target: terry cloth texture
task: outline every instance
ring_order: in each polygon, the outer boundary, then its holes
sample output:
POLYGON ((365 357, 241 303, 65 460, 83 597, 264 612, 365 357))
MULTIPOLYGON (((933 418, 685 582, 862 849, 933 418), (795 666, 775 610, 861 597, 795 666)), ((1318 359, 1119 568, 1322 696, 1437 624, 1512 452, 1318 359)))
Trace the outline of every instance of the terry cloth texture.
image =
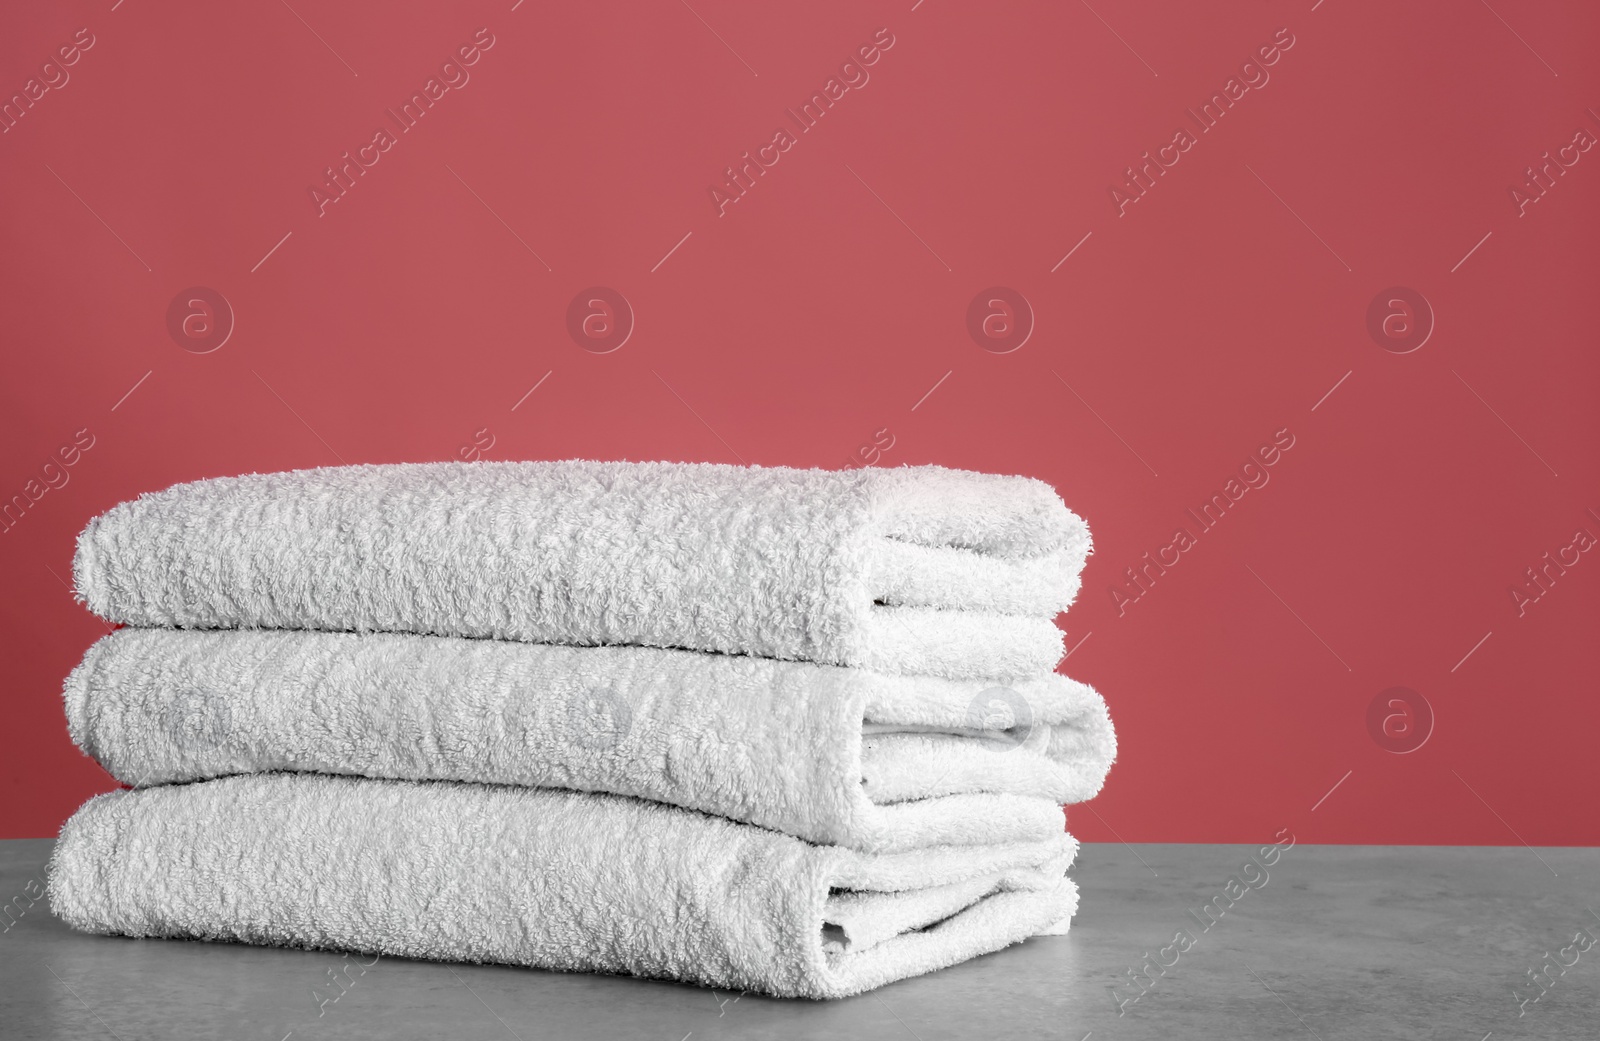
POLYGON ((973 957, 1062 925, 1075 908, 1076 888, 1063 875, 1077 847, 1068 835, 1033 844, 928 850, 910 854, 862 854, 680 809, 614 796, 523 788, 271 774, 105 794, 88 802, 65 826, 51 864, 49 890, 54 913, 81 930, 136 936, 186 937, 661 977, 785 996, 842 997, 973 957))
POLYGON ((1104 701, 1089 686, 1052 674, 999 686, 984 682, 890 675, 824 665, 641 647, 567 647, 401 634, 123 629, 98 640, 66 682, 66 713, 72 739, 119 780, 138 786, 275 770, 556 787, 636 796, 753 823, 814 841, 873 851, 1010 842, 1050 837, 1062 831, 1061 804, 1087 800, 1099 791, 1116 752, 1115 738, 1104 701))
POLYGON ((925 466, 828 471, 686 463, 486 462, 347 466, 196 481, 142 496, 92 520, 80 536, 74 567, 78 594, 97 615, 134 626, 395 631, 575 645, 632 644, 740 654, 960 678, 1013 677, 1051 672, 1064 646, 1053 618, 1073 601, 1091 542, 1087 527, 1042 481, 925 466))

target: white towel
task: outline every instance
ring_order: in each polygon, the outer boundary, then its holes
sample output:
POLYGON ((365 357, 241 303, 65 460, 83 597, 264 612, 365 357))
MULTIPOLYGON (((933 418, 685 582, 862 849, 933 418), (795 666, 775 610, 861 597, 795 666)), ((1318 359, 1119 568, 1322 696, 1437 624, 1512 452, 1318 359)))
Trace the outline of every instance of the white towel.
POLYGON ((817 664, 638 647, 583 648, 399 634, 122 629, 94 644, 64 686, 69 733, 117 779, 134 785, 184 782, 237 773, 280 770, 559 787, 642 797, 753 823, 815 841, 874 851, 1018 841, 1052 836, 1063 829, 1060 805, 1089 799, 1100 789, 1116 751, 1115 735, 1102 698, 1086 685, 1052 674, 1000 686, 991 683, 890 675, 817 664))
POLYGON ((954 677, 1022 676, 1052 671, 1064 646, 1053 619, 1073 601, 1090 544, 1088 529, 1042 481, 923 466, 830 471, 695 464, 568 461, 361 465, 198 481, 143 496, 92 520, 80 537, 74 566, 78 594, 93 611, 113 621, 142 626, 400 631, 564 644, 634 644, 743 654, 954 677))
POLYGON ((1076 887, 1063 875, 1077 848, 1069 835, 1038 843, 868 856, 689 811, 620 797, 523 788, 262 774, 102 795, 88 802, 63 828, 50 868, 49 893, 54 912, 79 930, 136 936, 188 937, 663 977, 786 996, 841 997, 964 960, 1045 931, 1060 931, 1076 906, 1076 887))

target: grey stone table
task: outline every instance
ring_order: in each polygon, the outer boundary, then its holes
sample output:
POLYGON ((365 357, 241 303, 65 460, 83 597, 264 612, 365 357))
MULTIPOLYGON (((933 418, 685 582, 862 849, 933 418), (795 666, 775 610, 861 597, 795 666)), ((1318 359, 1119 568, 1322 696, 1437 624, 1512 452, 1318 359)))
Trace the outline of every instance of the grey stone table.
POLYGON ((1600 938, 1600 849, 1294 846, 1263 873, 1243 866, 1252 846, 1086 845, 1075 870, 1084 896, 1069 936, 1039 938, 956 967, 836 1003, 786 1001, 631 978, 381 959, 362 972, 336 954, 206 943, 94 937, 71 932, 30 897, 43 883, 49 840, 0 842, 0 891, 11 927, 0 937, 0 1038, 225 1039, 248 1041, 378 1038, 521 1039, 905 1039, 1051 1038, 1067 1041, 1161 1038, 1452 1039, 1600 1039, 1600 944, 1574 943, 1575 936, 1600 938), (328 982, 330 969, 354 979, 341 989, 328 982), (1217 899, 1235 875, 1233 907, 1217 899))

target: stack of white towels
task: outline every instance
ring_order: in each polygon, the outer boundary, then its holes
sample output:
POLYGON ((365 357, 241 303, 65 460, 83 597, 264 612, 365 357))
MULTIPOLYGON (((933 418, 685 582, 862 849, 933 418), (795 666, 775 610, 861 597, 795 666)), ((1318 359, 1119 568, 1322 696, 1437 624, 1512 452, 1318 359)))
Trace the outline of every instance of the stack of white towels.
POLYGON ((74 570, 80 599, 119 628, 92 646, 65 684, 72 739, 129 788, 93 798, 65 825, 51 865, 51 905, 71 925, 97 933, 213 939, 667 978, 786 996, 842 997, 1066 928, 1078 903, 1061 806, 1096 794, 1116 753, 1105 702, 1090 688, 1054 673, 1064 645, 1053 619, 1072 602, 1091 542, 1086 527, 1042 481, 922 466, 838 472, 696 464, 568 461, 366 465, 196 481, 116 506, 80 535, 74 570))

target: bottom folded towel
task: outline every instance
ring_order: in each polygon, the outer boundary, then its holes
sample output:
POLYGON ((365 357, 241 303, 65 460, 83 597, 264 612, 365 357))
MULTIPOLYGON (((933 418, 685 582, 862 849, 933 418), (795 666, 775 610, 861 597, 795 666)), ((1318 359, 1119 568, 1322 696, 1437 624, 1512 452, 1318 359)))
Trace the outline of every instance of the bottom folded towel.
POLYGON ((1077 905, 1076 887, 1064 874, 1078 848, 1070 835, 1033 842, 866 855, 686 810, 617 796, 539 789, 272 773, 113 793, 93 798, 65 825, 52 860, 49 888, 53 912, 78 929, 99 933, 210 939, 667 978, 783 996, 838 998, 959 962, 1041 933, 1063 933, 1077 905))
POLYGON ((825 843, 875 852, 1043 839, 1061 832, 1061 804, 1087 800, 1100 789, 1116 752, 1115 736, 1105 703, 1092 688, 1054 674, 1000 682, 883 675, 822 665, 639 647, 564 647, 402 634, 122 629, 95 643, 65 684, 65 706, 72 739, 121 781, 142 786, 277 770, 414 780, 454 780, 607 792, 690 808, 825 843))

